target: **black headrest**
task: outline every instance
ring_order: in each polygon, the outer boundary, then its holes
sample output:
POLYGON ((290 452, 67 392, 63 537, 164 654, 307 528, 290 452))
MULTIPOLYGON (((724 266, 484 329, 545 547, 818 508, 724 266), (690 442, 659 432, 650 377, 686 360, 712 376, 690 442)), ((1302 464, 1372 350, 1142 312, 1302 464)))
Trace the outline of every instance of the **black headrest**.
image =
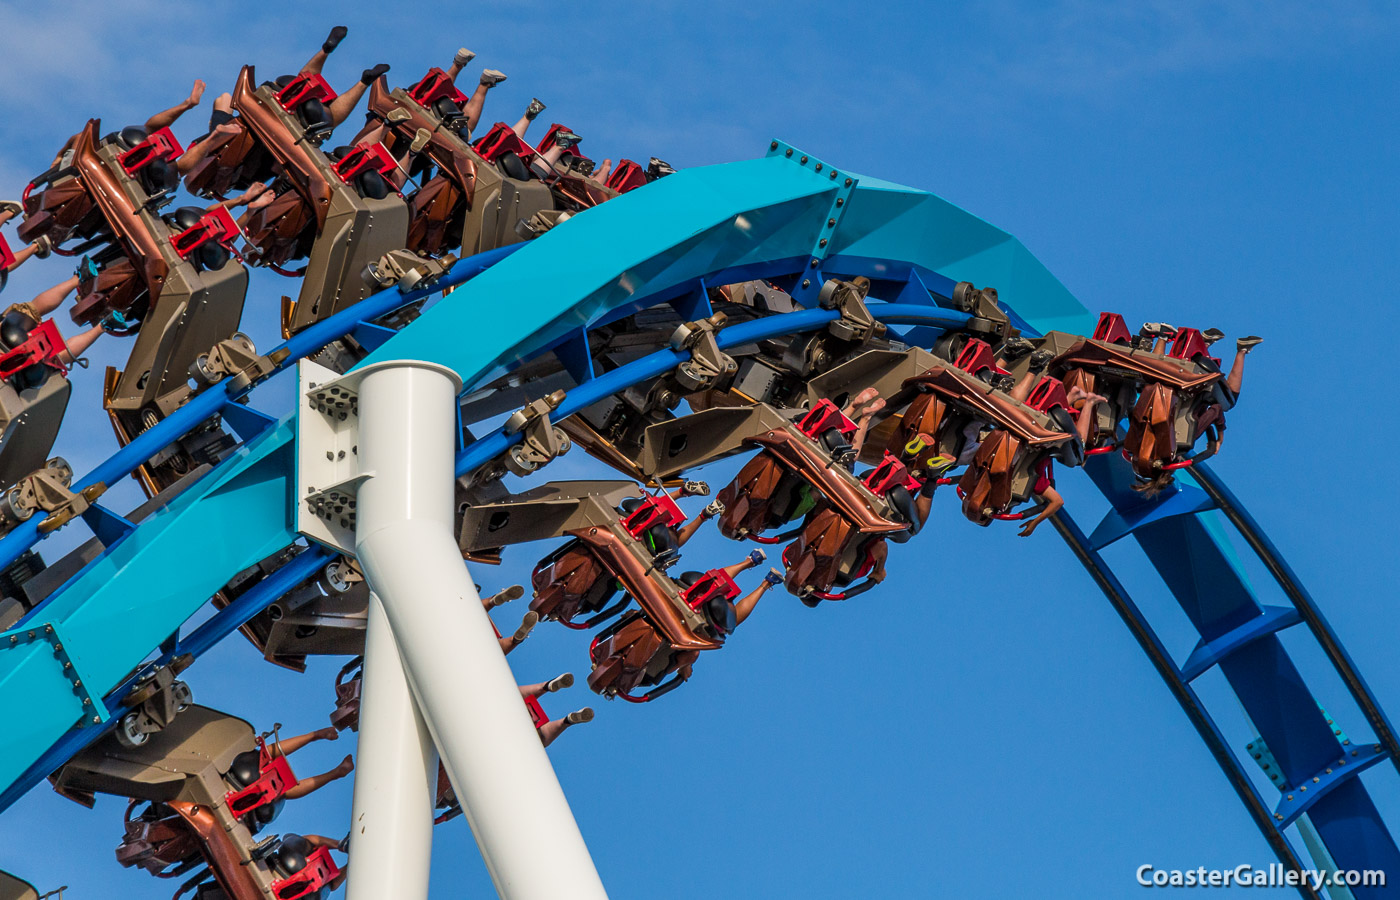
POLYGON ((707 616, 711 622, 717 629, 726 634, 732 632, 737 625, 735 606, 725 598, 719 595, 715 595, 706 602, 706 610, 707 616))
POLYGON ((445 121, 450 122, 465 115, 464 111, 449 97, 442 97, 432 103, 432 110, 438 117, 445 121))
POLYGON ((176 166, 163 158, 155 158, 139 171, 140 177, 148 194, 158 194, 172 191, 179 185, 179 175, 176 166))
POLYGON ((196 225, 204 214, 204 210, 198 207, 184 206, 176 209, 166 216, 167 221, 178 231, 184 231, 196 225))
POLYGON ((27 339, 30 332, 38 324, 25 313, 14 311, 6 315, 0 322, 0 344, 7 350, 11 350, 23 344, 27 339))
POLYGON ((379 200, 387 197, 391 190, 388 182, 379 171, 372 169, 366 169, 356 176, 356 185, 362 197, 379 200))
POLYGON ((637 511, 645 502, 644 498, 633 497, 629 497, 622 500, 619 507, 625 515, 629 515, 637 511))
POLYGON ((307 864, 307 858, 314 850, 309 841, 300 835, 293 833, 286 833, 282 838, 277 853, 277 860, 280 869, 288 876, 295 874, 305 868, 307 864))
POLYGON ((197 269, 203 271, 216 271, 223 268, 229 261, 231 257, 230 251, 224 246, 214 241, 208 241, 199 246, 193 255, 192 259, 197 269))
POLYGON ((694 585, 703 577, 704 573, 695 571, 686 571, 681 574, 678 579, 679 583, 688 588, 694 585))
POLYGON ((126 149, 131 149, 147 139, 148 134, 143 128, 136 126, 129 126, 122 129, 117 135, 118 140, 125 145, 126 149))
POLYGON ((525 181, 531 179, 531 173, 528 167, 515 152, 507 152, 497 159, 497 165, 505 175, 516 180, 525 181))
POLYGON ((253 817, 260 826, 270 824, 281 812, 285 804, 285 798, 280 798, 270 803, 257 807, 253 812, 253 817))
POLYGON ((245 788, 252 784, 259 778, 261 773, 259 753, 256 749, 242 752, 235 757, 227 774, 230 780, 240 788, 245 788))
POLYGON ((329 109, 322 101, 313 98, 305 101, 297 107, 297 114, 307 132, 314 136, 328 134, 334 127, 329 109))

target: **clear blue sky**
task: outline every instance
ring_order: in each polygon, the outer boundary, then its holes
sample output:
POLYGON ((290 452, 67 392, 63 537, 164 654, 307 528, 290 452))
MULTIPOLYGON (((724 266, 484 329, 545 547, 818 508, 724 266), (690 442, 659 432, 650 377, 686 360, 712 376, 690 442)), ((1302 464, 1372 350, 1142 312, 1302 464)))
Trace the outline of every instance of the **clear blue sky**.
MULTIPOLYGON (((224 91, 244 61, 267 77, 296 69, 334 23, 351 26, 326 75, 339 87, 382 60, 405 82, 465 44, 511 77, 489 100, 487 118, 513 120, 533 95, 580 135, 589 154, 700 165, 758 156, 775 136, 850 170, 934 191, 1017 235, 1091 310, 1262 335, 1218 465, 1310 586, 1383 703, 1400 710, 1393 513, 1399 493, 1383 462, 1397 437, 1387 360, 1397 326, 1400 15, 1391 3, 889 3, 528 4, 392 6, 351 2, 268 5, 67 2, 2 6, 0 190, 14 196, 88 115, 120 127, 184 97, 195 76, 224 91)), ((1136 894, 1135 867, 1266 865, 1270 854, 1187 721, 1111 609, 1049 528, 1024 541, 1010 528, 975 529, 944 504, 916 543, 895 548, 887 585, 855 602, 810 610, 775 592, 722 652, 703 659, 690 686, 646 708, 602 703, 580 686, 546 702, 557 715, 592 701, 599 717, 560 740, 550 754, 613 897, 1116 897, 1136 894)), ((116 866, 121 801, 84 810, 39 787, 0 820, 0 864, 48 889, 68 883, 72 900, 168 897, 174 886, 116 866)), ((235 638, 187 674, 199 701, 296 732, 324 724, 338 661, 321 661, 302 677, 274 669, 235 638)), ((110 337, 78 381, 60 449, 83 471, 115 448, 98 403, 102 366, 123 360, 127 347, 110 337)), ((437 830, 434 897, 487 897, 491 887, 461 819, 437 830)), ((1132 546, 1108 553, 1181 661, 1195 638, 1132 546)), ((510 659, 522 682, 587 668, 586 637, 544 626, 510 659)), ((351 792, 347 781, 288 807, 277 828, 343 834, 351 792)), ((1304 633, 1283 639, 1346 730, 1363 737, 1366 729, 1304 633)), ((246 330, 271 347, 282 280, 259 273, 247 303, 246 330)), ((1252 737, 1215 673, 1198 682, 1238 746, 1252 737)), ((59 259, 26 265, 3 299, 13 301, 67 274, 59 259)), ((1104 510, 1085 477, 1061 479, 1072 513, 1091 526, 1104 510)), ((1387 766, 1364 776, 1384 814, 1400 824, 1400 786, 1387 766)), ((502 569, 477 573, 488 590, 526 578, 533 559, 517 548, 502 569)), ((353 740, 299 754, 298 770, 329 768, 353 740)), ((686 556, 728 562, 740 547, 709 538, 686 556)), ((200 133, 207 105, 175 128, 184 141, 200 133)), ((1260 569, 1249 571, 1265 602, 1282 602, 1260 569)), ((558 473, 580 475, 588 467, 569 458, 558 473)), ((497 611, 505 628, 525 609, 497 611)))

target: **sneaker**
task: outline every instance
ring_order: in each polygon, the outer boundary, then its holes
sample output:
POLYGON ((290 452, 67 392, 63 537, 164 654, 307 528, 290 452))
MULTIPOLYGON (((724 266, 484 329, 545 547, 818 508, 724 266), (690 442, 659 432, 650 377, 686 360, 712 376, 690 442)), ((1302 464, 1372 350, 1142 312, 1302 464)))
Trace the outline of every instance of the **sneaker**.
POLYGON ((647 170, 647 175, 654 179, 673 174, 676 172, 675 168, 665 161, 655 157, 651 157, 649 163, 647 170))
POLYGON ((761 549, 753 549, 748 555, 749 560, 755 567, 766 560, 766 553, 761 549))
POLYGON ((1165 323, 1144 323, 1141 329, 1140 333, 1155 337, 1161 337, 1170 338, 1176 336, 1177 330, 1173 325, 1165 323))
POLYGON ((566 129, 562 129, 554 134, 554 144, 564 150, 571 149, 581 142, 582 137, 566 129))
POLYGON ((702 511, 705 516, 710 517, 715 517, 725 514, 726 508, 720 500, 717 499, 710 502, 702 511))
POLYGON ((553 693, 573 686, 575 682, 574 677, 572 673, 564 673, 546 683, 545 692, 553 693))
POLYGON ((1037 372, 1045 369, 1054 357, 1054 353, 1050 350, 1046 348, 1041 348, 1031 354, 1029 362, 1030 371, 1037 372))
POLYGON ((590 722, 594 719, 595 713, 591 707, 584 707, 586 708, 569 713, 564 720, 567 725, 573 725, 590 722))
POLYGON ((1214 328, 1209 328, 1202 332, 1202 336, 1208 346, 1213 344, 1223 338, 1224 334, 1220 329, 1214 328))
POLYGON ((685 494, 689 496, 708 496, 710 493, 710 488, 707 482, 700 480, 689 480, 684 482, 682 487, 685 494))
POLYGON ((1007 360, 1017 360, 1033 351, 1034 346, 1028 339, 1017 337, 1009 340, 1004 343, 1000 354, 1007 360))
POLYGON ((463 68, 471 62, 475 58, 476 54, 472 51, 464 47, 458 50, 454 56, 453 61, 453 65, 459 69, 463 68))
POLYGON ((22 214, 23 210, 22 205, 17 201, 0 201, 0 214, 8 213, 12 217, 16 217, 22 214))
POLYGON ((764 582, 772 587, 782 583, 785 579, 785 574, 780 570, 776 568, 770 568, 770 571, 764 577, 764 582))
POLYGON ((490 88, 495 86, 507 80, 507 76, 498 70, 490 69, 485 69, 480 76, 480 84, 490 88))
POLYGON ((361 83, 367 86, 371 84, 390 70, 390 65, 381 63, 362 71, 361 79, 361 83))
POLYGON ((1263 337, 1253 336, 1247 336, 1236 340, 1237 351, 1241 351, 1248 352, 1263 341, 1263 337))
POLYGON ((532 610, 526 613, 522 620, 522 622, 513 635, 512 640, 517 643, 522 642, 539 622, 540 618, 538 613, 532 610))
POLYGON ((542 112, 547 108, 546 105, 536 98, 533 97, 525 112, 525 118, 532 121, 542 112))
POLYGON ((52 254, 53 248, 53 243, 51 237, 47 235, 43 235, 36 239, 33 243, 35 250, 34 256, 39 259, 46 259, 52 254))

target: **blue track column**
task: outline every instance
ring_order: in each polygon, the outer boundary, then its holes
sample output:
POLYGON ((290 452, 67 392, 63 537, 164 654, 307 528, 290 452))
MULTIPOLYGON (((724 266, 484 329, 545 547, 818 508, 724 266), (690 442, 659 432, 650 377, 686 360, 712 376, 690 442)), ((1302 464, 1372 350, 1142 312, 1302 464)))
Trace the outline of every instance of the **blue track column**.
MULTIPOLYGON (((1178 515, 1150 516, 1151 508, 1174 502, 1170 492, 1147 501, 1131 489, 1132 475, 1126 462, 1113 455, 1092 458, 1085 470, 1114 506, 1119 518, 1138 522, 1130 531, 1200 634, 1202 646, 1223 649, 1211 662, 1218 665, 1276 760, 1288 787, 1273 818, 1280 831, 1306 811, 1340 869, 1382 869, 1393 876, 1400 872, 1400 852, 1357 774, 1387 755, 1379 746, 1343 746, 1337 739, 1312 694, 1276 636, 1276 628, 1257 627, 1267 614, 1197 513, 1201 507, 1192 501, 1182 504, 1178 515)), ((1394 897, 1394 889, 1356 888, 1357 898, 1394 897)))

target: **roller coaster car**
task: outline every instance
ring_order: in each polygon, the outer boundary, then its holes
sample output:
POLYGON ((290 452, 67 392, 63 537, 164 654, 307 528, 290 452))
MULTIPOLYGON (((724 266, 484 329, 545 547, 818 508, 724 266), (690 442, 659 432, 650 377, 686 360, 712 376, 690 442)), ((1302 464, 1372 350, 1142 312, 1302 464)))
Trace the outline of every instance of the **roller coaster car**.
MULTIPOLYGON (((555 482, 500 501, 465 506, 462 510, 459 543, 464 556, 470 558, 484 552, 521 542, 567 536, 573 540, 538 564, 532 579, 537 593, 530 607, 544 618, 567 621, 612 596, 609 581, 615 581, 628 596, 635 599, 673 644, 683 649, 712 649, 720 644, 707 636, 707 621, 680 598, 684 590, 657 565, 655 550, 629 531, 617 509, 627 499, 640 500, 643 492, 633 482, 555 482)), ((654 504, 644 504, 627 518, 640 535, 651 521, 654 504)))
MULTIPOLYGON (((339 556, 251 619, 239 630, 258 648, 268 662, 297 671, 305 671, 307 657, 318 655, 357 655, 363 652, 369 591, 355 562, 339 556)), ((213 597, 214 606, 223 608, 289 561, 294 555, 283 551, 240 573, 213 597)))
POLYGON ((436 255, 450 251, 468 256, 525 239, 518 225, 540 215, 582 209, 616 195, 587 179, 561 178, 557 184, 546 185, 533 176, 525 162, 535 150, 517 138, 519 154, 493 149, 489 159, 480 150, 502 143, 501 125, 475 145, 468 141, 464 108, 467 100, 442 70, 434 68, 410 88, 389 90, 383 77, 371 85, 368 104, 371 115, 384 122, 390 134, 385 143, 397 158, 404 160, 421 133, 428 138, 410 165, 409 175, 422 175, 419 188, 408 197, 410 207, 409 248, 424 255, 436 255))
POLYGON ((648 702, 678 687, 687 679, 700 651, 719 647, 735 627, 735 609, 733 601, 741 592, 732 579, 722 568, 702 573, 688 572, 681 576, 679 600, 685 608, 702 619, 704 635, 712 640, 712 647, 678 645, 669 639, 666 629, 661 627, 643 610, 631 611, 596 636, 590 647, 590 657, 593 668, 588 680, 589 688, 608 698, 617 697, 633 702, 648 702), (640 696, 634 696, 631 692, 640 687, 654 688, 640 696))
POLYGON ((194 704, 139 746, 131 748, 110 733, 73 757, 51 778, 57 792, 90 806, 97 792, 127 797, 135 801, 128 810, 125 840, 117 852, 120 862, 171 876, 197 867, 202 856, 228 900, 281 900, 314 895, 310 892, 297 893, 297 872, 288 872, 274 852, 276 843, 257 844, 248 825, 264 810, 271 811, 281 790, 295 782, 289 771, 272 776, 273 765, 264 772, 252 728, 247 722, 194 704), (130 814, 142 801, 152 805, 135 819, 130 814), (189 838, 176 836, 182 827, 189 838))
POLYGON ((819 504, 804 523, 796 540, 784 549, 785 587, 810 606, 821 600, 843 600, 869 589, 885 579, 886 538, 902 543, 920 530, 923 523, 914 503, 922 482, 909 474, 908 468, 894 456, 886 454, 882 462, 862 479, 862 485, 895 511, 902 529, 897 532, 866 533, 840 508, 832 504, 819 504), (851 588, 833 594, 832 587, 851 588))
POLYGON ((52 320, 37 323, 22 310, 10 310, 0 321, 0 489, 8 488, 32 472, 44 466, 64 416, 71 391, 64 366, 58 359, 65 346, 52 320))
POLYGON ((1117 423, 1127 416, 1130 424, 1120 448, 1139 476, 1150 478, 1215 453, 1224 424, 1224 414, 1235 402, 1220 370, 1220 361, 1210 356, 1208 344, 1198 329, 1179 328, 1164 352, 1153 352, 1151 342, 1134 339, 1119 314, 1102 313, 1092 339, 1055 332, 1047 334, 1042 345, 1056 353, 1047 371, 1062 376, 1067 387, 1075 386, 1107 396, 1109 403, 1100 405, 1091 450, 1102 452, 1115 449, 1117 423), (1203 434, 1211 441, 1208 449, 1192 456, 1191 450, 1203 434))
POLYGON ((794 423, 766 403, 742 408, 717 408, 679 418, 648 429, 646 436, 648 476, 664 476, 703 459, 708 459, 756 446, 760 451, 716 497, 726 508, 718 521, 721 532, 734 539, 754 538, 793 519, 805 500, 824 499, 842 512, 862 534, 901 532, 906 526, 886 501, 869 490, 851 470, 855 455, 849 442, 856 426, 829 400, 821 400, 794 423), (804 499, 804 487, 812 491, 804 499))
POLYGON ((245 230, 258 261, 276 267, 302 256, 309 257, 300 294, 285 316, 284 333, 296 332, 363 299, 380 288, 366 280, 362 273, 387 254, 406 247, 409 216, 408 207, 383 175, 394 163, 378 144, 343 148, 328 156, 318 148, 332 128, 328 105, 336 95, 319 75, 303 74, 256 87, 253 67, 242 68, 231 98, 242 124, 267 151, 278 175, 276 200, 250 214, 245 230))
MULTIPOLYGON (((179 407, 193 393, 187 383, 191 367, 216 344, 236 334, 247 286, 247 270, 232 261, 231 246, 239 232, 228 211, 183 207, 164 217, 157 210, 168 198, 180 148, 165 128, 153 135, 132 127, 98 140, 100 121, 92 120, 72 141, 69 171, 91 198, 102 226, 72 252, 93 250, 94 268, 84 267, 72 313, 75 322, 102 325, 114 333, 138 333, 124 372, 107 371, 105 403, 118 438, 124 444, 179 407)), ((203 462, 217 462, 234 444, 214 423, 169 448, 138 472, 149 497, 203 462)))

